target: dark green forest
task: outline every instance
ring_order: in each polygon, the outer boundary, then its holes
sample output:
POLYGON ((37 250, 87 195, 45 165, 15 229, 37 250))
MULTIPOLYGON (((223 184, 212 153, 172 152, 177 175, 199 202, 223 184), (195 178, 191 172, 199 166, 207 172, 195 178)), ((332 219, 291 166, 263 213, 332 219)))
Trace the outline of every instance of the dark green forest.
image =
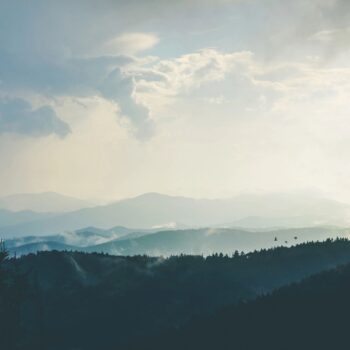
POLYGON ((270 295, 259 297, 251 302, 241 302, 237 305, 224 308, 211 315, 193 318, 189 323, 179 329, 172 329, 157 336, 136 341, 129 349, 159 350, 164 349, 204 349, 243 349, 247 350, 260 349, 283 350, 306 349, 324 350, 335 349, 349 349, 350 293, 350 264, 329 271, 318 274, 307 279, 298 284, 294 284, 278 289, 270 295))
MULTIPOLYGON (((1 349, 72 349, 186 349, 227 348, 233 349, 280 348, 303 348, 295 343, 305 326, 315 318, 315 326, 309 334, 311 339, 320 325, 322 312, 331 312, 330 308, 320 308, 320 303, 331 295, 333 302, 340 301, 346 293, 346 289, 337 297, 337 293, 347 286, 345 277, 350 276, 350 268, 345 267, 316 277, 311 276, 350 263, 350 242, 344 239, 302 244, 291 248, 282 247, 245 254, 234 252, 230 255, 216 254, 207 257, 182 255, 167 258, 140 256, 124 257, 93 253, 46 251, 9 260, 4 245, 1 250, 0 273, 1 349)), ((334 312, 332 321, 327 319, 327 328, 340 321, 342 313, 334 312)))

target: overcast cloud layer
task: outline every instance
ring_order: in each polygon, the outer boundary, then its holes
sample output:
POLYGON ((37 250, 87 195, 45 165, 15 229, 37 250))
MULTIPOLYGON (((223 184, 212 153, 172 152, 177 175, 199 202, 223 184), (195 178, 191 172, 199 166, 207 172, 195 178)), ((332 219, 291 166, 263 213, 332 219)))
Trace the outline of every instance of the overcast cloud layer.
POLYGON ((34 1, 0 0, 0 195, 22 192, 54 191, 89 199, 115 199, 151 191, 198 197, 222 197, 248 191, 286 191, 312 188, 338 199, 350 202, 350 165, 348 158, 350 147, 349 99, 350 91, 350 3, 346 0, 298 0, 289 2, 282 0, 211 0, 171 1, 149 0, 114 1, 110 0, 34 1))

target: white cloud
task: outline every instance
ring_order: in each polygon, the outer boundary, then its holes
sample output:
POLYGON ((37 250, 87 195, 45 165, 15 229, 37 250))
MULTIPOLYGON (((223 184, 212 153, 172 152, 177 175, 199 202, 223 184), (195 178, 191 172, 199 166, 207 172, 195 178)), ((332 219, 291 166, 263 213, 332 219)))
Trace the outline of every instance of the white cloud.
POLYGON ((185 96, 195 90, 205 86, 207 84, 224 81, 231 74, 236 71, 243 75, 253 68, 253 56, 251 52, 245 52, 223 53, 213 49, 204 49, 198 52, 189 54, 170 60, 160 60, 156 62, 147 71, 146 69, 133 71, 132 66, 130 74, 134 74, 137 82, 136 87, 137 91, 151 95, 154 94, 160 97, 168 97, 185 96))
POLYGON ((125 33, 115 38, 110 40, 103 45, 101 50, 104 54, 108 55, 125 54, 130 55, 134 55, 147 50, 151 49, 159 43, 159 39, 156 34, 148 33, 125 33))

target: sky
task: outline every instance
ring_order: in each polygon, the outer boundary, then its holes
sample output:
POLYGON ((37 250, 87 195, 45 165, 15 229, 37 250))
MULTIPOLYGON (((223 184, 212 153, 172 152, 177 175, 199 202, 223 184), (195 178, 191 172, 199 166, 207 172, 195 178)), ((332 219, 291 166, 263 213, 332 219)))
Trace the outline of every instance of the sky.
POLYGON ((154 0, 35 0, 26 2, 18 0, 0 0, 0 196, 16 193, 53 191, 85 199, 112 200, 150 192, 206 198, 227 197, 246 192, 279 192, 313 189, 340 200, 350 202, 350 2, 346 0, 180 0, 176 1, 154 0))

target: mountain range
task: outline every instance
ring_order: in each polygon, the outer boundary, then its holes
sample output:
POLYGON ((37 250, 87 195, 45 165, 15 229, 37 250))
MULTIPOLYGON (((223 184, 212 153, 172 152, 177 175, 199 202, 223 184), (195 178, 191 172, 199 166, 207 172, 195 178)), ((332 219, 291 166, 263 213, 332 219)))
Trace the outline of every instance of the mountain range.
POLYGON ((9 224, 6 220, 1 222, 0 227, 2 234, 6 237, 22 235, 44 235, 76 230, 88 226, 98 227, 105 229, 116 226, 133 227, 147 229, 167 227, 178 228, 195 227, 234 227, 265 228, 298 227, 328 225, 348 226, 349 220, 350 206, 336 201, 311 194, 281 194, 243 195, 227 199, 196 199, 181 197, 175 197, 154 193, 149 193, 134 198, 122 200, 110 204, 76 210, 66 213, 57 213, 48 215, 47 213, 37 213, 27 220, 9 224))
POLYGON ((107 230, 98 229, 90 227, 85 229, 54 235, 21 237, 5 241, 7 247, 12 255, 20 256, 41 251, 78 251, 100 253, 123 256, 141 255, 156 256, 167 256, 184 254, 207 255, 218 253, 231 255, 236 251, 245 252, 282 246, 287 247, 302 243, 314 241, 323 241, 329 238, 350 238, 350 229, 334 227, 321 227, 286 229, 278 229, 267 231, 252 231, 230 228, 211 228, 176 230, 140 230, 136 231, 122 227, 117 227, 107 230))

